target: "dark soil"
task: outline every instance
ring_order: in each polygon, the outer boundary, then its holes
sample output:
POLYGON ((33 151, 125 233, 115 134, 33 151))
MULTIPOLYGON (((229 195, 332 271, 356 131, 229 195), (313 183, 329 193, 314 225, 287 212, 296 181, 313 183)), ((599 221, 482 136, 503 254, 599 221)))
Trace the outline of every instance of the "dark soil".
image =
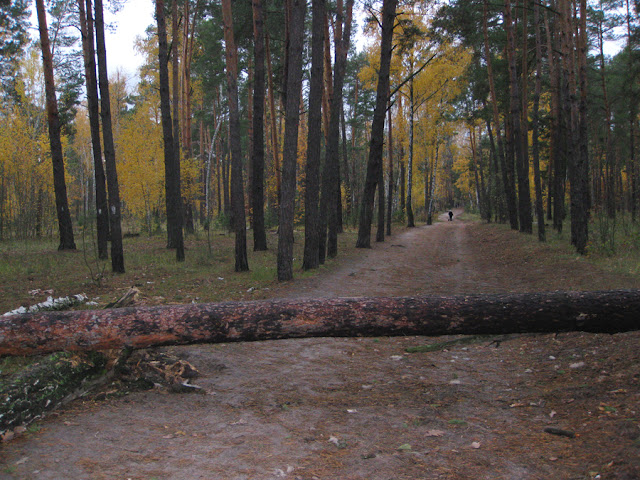
MULTIPOLYGON (((129 393, 114 389, 93 393, 62 408, 0 448, 0 479, 182 480, 203 479, 381 479, 639 479, 640 470, 640 332, 611 335, 578 333, 555 335, 518 335, 495 337, 468 337, 328 338, 162 348, 192 365, 201 373, 193 381, 206 393, 169 393, 161 388, 129 393)), ((605 272, 574 256, 549 258, 548 246, 523 241, 519 234, 495 227, 456 220, 408 230, 340 262, 340 266, 275 289, 274 296, 294 298, 311 297, 520 292, 547 290, 588 290, 639 287, 637 280, 605 272)))

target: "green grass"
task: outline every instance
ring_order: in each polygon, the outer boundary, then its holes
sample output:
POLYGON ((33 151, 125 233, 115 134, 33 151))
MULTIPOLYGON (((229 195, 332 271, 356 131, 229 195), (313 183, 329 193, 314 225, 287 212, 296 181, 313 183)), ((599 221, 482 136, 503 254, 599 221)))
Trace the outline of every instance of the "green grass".
MULTIPOLYGON (((29 291, 53 289, 53 297, 85 293, 102 306, 117 299, 132 286, 136 286, 148 304, 207 302, 265 298, 277 284, 277 236, 274 231, 268 232, 268 251, 254 253, 251 231, 247 232, 249 272, 238 273, 234 272, 234 236, 222 230, 211 231, 211 252, 205 231, 185 238, 185 261, 178 263, 175 258, 175 251, 166 249, 165 235, 132 237, 123 239, 126 274, 111 274, 110 263, 98 260, 92 245, 76 235, 77 251, 58 252, 56 239, 50 239, 0 242, 0 314, 23 305, 32 305, 45 299, 47 294, 30 295, 29 291), (103 278, 97 279, 97 272, 104 272, 103 278)), ((315 275, 318 271, 302 272, 304 232, 296 229, 294 249, 294 278, 303 278, 315 275)), ((340 258, 354 250, 356 231, 350 230, 339 236, 339 255, 337 260, 328 260, 322 269, 333 268, 340 258)))
MULTIPOLYGON (((178 264, 175 259, 175 251, 166 249, 165 234, 124 238, 124 247, 126 274, 115 275, 110 272, 110 263, 97 260, 92 240, 76 235, 77 252, 58 252, 56 238, 37 240, 12 240, 0 242, 0 314, 23 305, 31 305, 46 299, 46 294, 32 296, 28 292, 39 289, 43 291, 53 289, 53 297, 84 293, 102 305, 114 301, 132 286, 136 286, 147 303, 155 304, 166 303, 208 302, 266 298, 276 285, 277 235, 273 230, 268 233, 268 250, 264 252, 253 252, 251 230, 247 231, 249 272, 234 273, 234 236, 221 229, 209 232, 200 231, 185 238, 186 261, 178 264), (97 277, 100 272, 105 273, 101 279, 97 277)), ((548 227, 544 255, 556 258, 591 262, 608 271, 640 277, 640 222, 632 223, 628 215, 619 214, 614 227, 608 230, 598 224, 604 220, 595 214, 590 228, 591 238, 588 253, 584 258, 578 255, 570 244, 570 224, 566 220, 564 233, 558 234, 548 227), (606 230, 615 235, 614 241, 606 242, 602 235, 606 230)), ((315 275, 320 271, 334 268, 344 257, 355 251, 356 230, 349 230, 339 236, 339 254, 336 260, 330 259, 319 270, 304 272, 301 268, 305 235, 301 228, 295 232, 294 257, 294 278, 299 279, 315 275)), ((534 250, 539 245, 535 231, 533 235, 518 235, 523 246, 534 250)), ((457 218, 466 222, 479 221, 479 215, 465 212, 457 218)), ((509 230, 508 225, 494 224, 486 227, 509 230)), ((404 228, 397 223, 393 228, 395 235, 404 228)))

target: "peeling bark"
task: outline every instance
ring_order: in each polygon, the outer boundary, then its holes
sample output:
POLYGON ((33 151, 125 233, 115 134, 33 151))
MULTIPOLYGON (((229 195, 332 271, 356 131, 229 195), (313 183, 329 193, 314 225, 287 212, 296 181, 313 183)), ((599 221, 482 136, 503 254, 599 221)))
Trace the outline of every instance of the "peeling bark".
POLYGON ((128 347, 139 348, 169 344, 214 343, 328 336, 332 337, 476 334, 499 334, 533 332, 556 332, 577 331, 613 333, 640 329, 640 290, 616 290, 593 292, 565 292, 447 296, 312 299, 299 301, 289 300, 160 306, 91 311, 51 312, 0 318, 0 355, 31 355, 59 351, 83 351, 128 347))

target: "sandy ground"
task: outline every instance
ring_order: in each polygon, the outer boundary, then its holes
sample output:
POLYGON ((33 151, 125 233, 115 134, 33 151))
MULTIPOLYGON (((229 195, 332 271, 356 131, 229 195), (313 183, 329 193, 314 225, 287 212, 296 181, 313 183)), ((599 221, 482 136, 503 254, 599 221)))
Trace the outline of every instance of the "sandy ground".
MULTIPOLYGON (((326 338, 164 348, 191 363, 202 373, 195 381, 207 394, 170 394, 159 390, 96 396, 91 394, 50 415, 25 434, 0 447, 0 479, 175 480, 208 479, 303 479, 628 479, 640 479, 640 334, 636 332, 613 335, 576 333, 557 335, 517 335, 495 338, 471 337, 326 338), (407 348, 433 345, 433 351, 409 353, 407 348)), ((552 265, 540 263, 540 250, 519 246, 514 233, 456 219, 404 231, 341 262, 336 269, 280 287, 273 294, 288 298, 507 292, 592 289, 630 287, 631 280, 601 272, 580 259, 568 258, 552 265)))

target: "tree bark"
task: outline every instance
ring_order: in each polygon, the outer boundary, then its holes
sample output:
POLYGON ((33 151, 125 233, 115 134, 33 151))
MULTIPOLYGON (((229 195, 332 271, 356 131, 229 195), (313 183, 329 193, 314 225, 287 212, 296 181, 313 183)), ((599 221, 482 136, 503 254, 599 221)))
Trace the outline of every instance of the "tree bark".
POLYGON ((514 30, 511 6, 511 0, 505 0, 504 5, 504 21, 506 25, 507 39, 507 53, 509 66, 510 90, 510 112, 513 129, 512 134, 518 177, 518 211, 520 226, 520 231, 526 233, 532 233, 531 208, 529 192, 529 179, 528 174, 529 170, 528 157, 523 147, 521 117, 522 112, 520 90, 518 83, 518 79, 515 56, 515 45, 514 30))
POLYGON ((378 187, 379 171, 382 167, 382 163, 384 136, 384 126, 388 99, 389 87, 390 59, 391 61, 393 32, 396 15, 397 0, 384 0, 380 58, 380 69, 378 79, 375 107, 371 130, 371 136, 365 184, 361 203, 358 236, 356 248, 371 248, 371 228, 376 187, 378 187))
POLYGON ((525 196, 519 195, 521 213, 520 232, 533 233, 531 200, 530 195, 530 183, 529 174, 530 170, 529 153, 529 115, 528 111, 530 98, 528 85, 529 79, 528 15, 528 11, 534 1, 530 0, 524 0, 520 12, 520 18, 515 21, 516 25, 522 23, 521 68, 520 76, 521 80, 520 100, 521 106, 521 133, 522 155, 518 181, 518 187, 519 191, 527 192, 525 196))
MULTIPOLYGON (((186 210, 182 196, 182 181, 180 168, 181 164, 181 134, 180 121, 181 111, 180 106, 181 102, 180 87, 180 44, 178 12, 178 2, 174 0, 171 3, 171 44, 169 47, 172 74, 171 91, 172 121, 174 151, 176 170, 180 185, 177 203, 174 208, 179 209, 179 224, 168 230, 173 235, 177 235, 177 230, 179 227, 182 235, 184 234, 183 229, 185 222, 185 216, 186 210)), ((168 240, 171 245, 178 241, 176 237, 172 240, 168 240)))
POLYGON ((554 333, 570 331, 601 332, 613 333, 640 329, 640 290, 615 290, 594 292, 560 292, 486 295, 316 299, 295 301, 287 300, 176 305, 89 311, 44 312, 36 314, 5 317, 0 321, 0 355, 32 355, 64 350, 94 350, 128 347, 139 348, 169 344, 212 343, 312 337, 379 336, 532 333, 554 333))
POLYGON ((390 102, 389 101, 388 112, 388 125, 387 129, 388 135, 388 161, 389 159, 388 168, 388 180, 387 203, 386 235, 391 237, 391 231, 393 200, 393 195, 394 183, 393 172, 394 164, 393 166, 394 153, 392 123, 392 111, 390 102))
POLYGON ((350 22, 353 0, 348 0, 346 19, 343 14, 343 0, 338 0, 336 7, 336 20, 334 24, 334 55, 335 61, 332 77, 328 20, 326 20, 325 53, 326 102, 325 107, 325 129, 326 143, 325 160, 322 175, 320 206, 320 262, 324 263, 325 255, 333 259, 337 254, 337 239, 339 220, 339 211, 341 207, 339 147, 340 131, 340 120, 343 100, 342 95, 350 31, 350 22))
POLYGON ((102 159, 102 149, 100 137, 99 106, 94 41, 94 26, 91 0, 86 0, 86 9, 84 0, 78 0, 85 72, 85 78, 87 93, 87 99, 92 146, 95 186, 96 216, 96 224, 98 255, 100 259, 108 259, 109 222, 107 194, 106 189, 106 179, 102 159))
MULTIPOLYGON (((190 0, 185 0, 183 7, 181 34, 178 33, 178 27, 173 35, 173 41, 175 45, 172 49, 177 52, 177 38, 183 38, 180 46, 181 60, 178 73, 175 78, 180 78, 178 84, 180 91, 179 102, 173 102, 179 105, 180 115, 174 115, 174 120, 178 117, 178 126, 181 132, 182 144, 188 158, 193 158, 192 135, 191 103, 192 91, 190 80, 190 75, 194 29, 199 5, 198 3, 194 12, 193 22, 191 21, 190 6, 190 0)), ((184 228, 186 233, 195 234, 193 199, 185 196, 182 203, 184 228)), ((191 190, 191 180, 187 177, 184 181, 187 191, 191 190)), ((173 2, 176 7, 178 2, 173 2)))
POLYGON ((587 14, 587 0, 580 0, 579 34, 578 41, 578 70, 580 97, 578 102, 579 112, 578 120, 577 149, 572 167, 575 173, 572 175, 571 196, 572 236, 575 237, 575 246, 578 253, 585 254, 587 248, 590 201, 589 192, 589 157, 588 153, 587 86, 587 24, 586 20, 587 14))
POLYGON ((485 59, 487 63, 487 69, 491 100, 493 119, 498 148, 497 152, 502 174, 503 186, 508 215, 511 229, 518 230, 518 219, 515 188, 513 174, 513 167, 506 161, 503 137, 500 128, 500 121, 496 91, 488 35, 488 0, 484 0, 483 9, 483 31, 485 59))
POLYGON ((165 12, 164 11, 164 0, 156 0, 156 16, 158 32, 159 48, 158 52, 159 58, 159 81, 160 85, 161 119, 163 132, 166 200, 168 240, 167 248, 176 248, 176 255, 177 261, 184 261, 184 247, 181 218, 179 172, 180 166, 175 161, 173 128, 171 116, 171 102, 169 90, 168 53, 165 12))
POLYGON ((293 230, 296 188, 296 172, 300 109, 300 95, 302 83, 302 57, 304 42, 304 23, 306 8, 306 0, 293 0, 289 27, 290 37, 288 56, 288 70, 285 121, 285 133, 283 143, 283 163, 281 199, 279 217, 279 229, 277 267, 277 276, 279 281, 287 281, 293 279, 293 256, 294 234, 293 230))
MULTIPOLYGON (((332 258, 337 256, 338 245, 337 240, 339 218, 338 211, 341 203, 339 150, 340 130, 340 118, 343 106, 343 89, 346 66, 346 61, 350 43, 352 11, 354 0, 346 0, 346 11, 343 15, 342 1, 338 0, 338 13, 336 21, 335 48, 335 58, 333 78, 333 86, 329 99, 329 122, 328 139, 326 147, 325 172, 323 178, 321 206, 327 210, 327 257, 332 258)), ((321 229, 325 228, 321 224, 321 229)))
POLYGON ((231 186, 232 222, 235 233, 235 272, 249 271, 246 243, 246 227, 242 173, 242 159, 240 131, 240 120, 238 102, 238 91, 237 82, 238 78, 237 47, 234 40, 231 0, 223 0, 222 6, 225 46, 225 52, 230 132, 231 168, 231 186))
MULTIPOLYGON (((633 102, 629 102, 629 163, 630 167, 629 171, 630 193, 630 206, 632 223, 636 221, 638 193, 638 180, 636 171, 637 167, 635 157, 635 127, 637 119, 637 101, 633 102)), ((627 42, 628 62, 627 67, 629 72, 633 71, 632 69, 634 61, 634 57, 630 54, 632 50, 632 34, 630 4, 629 0, 625 0, 626 8, 627 42)), ((640 5, 635 8, 637 12, 640 5)))
POLYGON ((378 187, 377 191, 378 195, 378 214, 377 223, 376 238, 376 242, 384 242, 385 232, 385 195, 384 172, 384 161, 382 161, 379 171, 378 187))
POLYGON ((303 264, 303 270, 319 268, 319 184, 321 149, 322 121, 322 99, 324 72, 324 32, 325 0, 312 0, 312 24, 311 73, 309 97, 307 156, 305 175, 305 238, 303 264))
POLYGON ((536 214, 538 225, 538 239, 542 242, 546 241, 545 225, 539 156, 539 146, 540 142, 539 135, 539 106, 541 93, 542 75, 541 23, 538 3, 534 3, 535 52, 536 63, 535 86, 533 101, 532 123, 533 127, 532 135, 533 147, 533 166, 534 170, 535 200, 536 214))
POLYGON ((121 224, 121 205, 119 193, 119 187, 117 174, 115 148, 113 136, 112 125, 108 75, 102 0, 94 0, 97 57, 98 61, 98 83, 100 92, 102 129, 108 197, 112 272, 121 273, 125 272, 121 224))
POLYGON ((436 184, 435 180, 436 180, 437 169, 439 158, 439 143, 436 143, 433 163, 431 167, 430 181, 429 188, 429 201, 428 208, 427 212, 428 224, 432 224, 432 218, 433 208, 435 193, 436 184))
POLYGON ((475 131, 475 125, 469 125, 469 131, 470 145, 472 152, 472 156, 471 163, 474 176, 479 211, 482 219, 487 219, 487 212, 485 198, 484 186, 479 177, 478 170, 482 167, 478 165, 478 157, 482 155, 477 152, 478 148, 475 131))
POLYGON ((273 158, 276 181, 276 201, 278 205, 280 201, 281 183, 281 173, 279 149, 278 134, 277 121, 275 105, 275 95, 273 81, 273 76, 271 58, 269 37, 269 33, 265 31, 265 49, 267 68, 268 98, 270 117, 272 149, 273 158))
POLYGON ((56 96, 52 57, 48 32, 44 0, 37 0, 36 4, 45 82, 46 107, 53 172, 55 200, 58 221, 60 242, 57 250, 76 250, 76 245, 74 240, 73 227, 69 210, 65 176, 64 159, 61 138, 61 125, 56 96))
POLYGON ((254 36, 254 80, 253 103, 253 136, 251 161, 252 183, 251 196, 252 208, 254 251, 267 251, 267 241, 265 228, 264 211, 264 117, 265 91, 265 60, 263 18, 263 8, 261 0, 253 0, 252 6, 253 12, 254 36))
MULTIPOLYGON (((413 167, 414 137, 415 108, 414 89, 414 77, 412 76, 409 82, 409 148, 407 168, 407 181, 406 200, 407 222, 407 227, 411 228, 415 227, 414 215, 412 206, 413 188, 413 167)), ((413 60, 411 60, 410 71, 413 72, 413 60)))
MULTIPOLYGON (((331 60, 331 37, 329 25, 329 13, 325 7, 324 28, 324 66, 322 98, 322 123, 325 143, 325 147, 329 144, 330 105, 329 101, 332 96, 332 86, 333 72, 331 60)), ((328 205, 325 197, 327 196, 325 183, 327 182, 328 172, 326 161, 322 166, 321 179, 318 227, 319 243, 318 251, 319 255, 319 262, 322 266, 325 263, 327 250, 327 241, 328 205)))
POLYGON ((548 58, 551 93, 550 111, 551 115, 550 142, 550 172, 552 177, 549 186, 553 201, 548 208, 552 210, 553 227, 558 233, 562 232, 565 215, 564 201, 565 195, 566 163, 566 137, 563 130, 565 123, 561 99, 562 95, 561 80, 563 70, 563 63, 560 53, 562 49, 561 35, 562 27, 558 26, 560 19, 560 14, 557 21, 551 24, 547 10, 544 11, 548 58), (552 26, 555 34, 555 42, 552 41, 552 26))
POLYGON ((406 186, 406 167, 403 159, 404 155, 404 150, 401 144, 399 155, 399 173, 400 193, 400 197, 398 203, 401 213, 401 220, 404 221, 406 199, 406 192, 405 194, 406 186))

